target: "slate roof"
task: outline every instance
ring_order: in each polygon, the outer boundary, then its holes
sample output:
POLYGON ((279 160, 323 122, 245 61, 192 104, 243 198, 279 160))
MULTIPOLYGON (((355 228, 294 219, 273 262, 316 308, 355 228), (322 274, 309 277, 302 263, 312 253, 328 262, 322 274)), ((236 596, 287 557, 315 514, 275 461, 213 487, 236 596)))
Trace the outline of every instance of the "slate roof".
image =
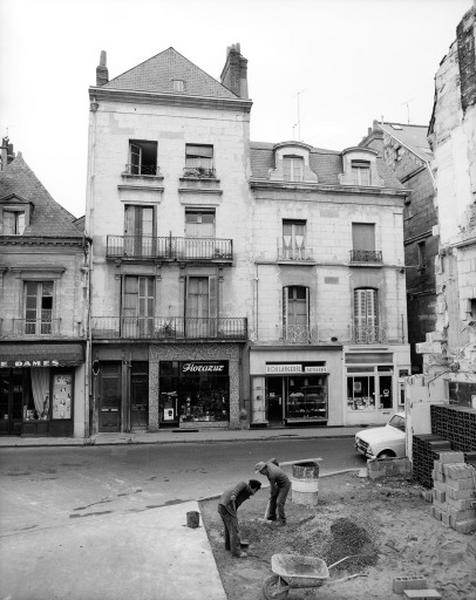
MULTIPOLYGON (((312 148, 309 157, 309 162, 311 170, 318 175, 318 184, 329 185, 339 185, 339 176, 343 171, 342 157, 341 152, 317 148, 312 148)), ((269 179, 269 170, 275 168, 274 157, 274 143, 256 142, 250 142, 250 158, 252 174, 252 178, 269 179)), ((403 189, 402 185, 382 159, 377 158, 377 169, 378 173, 384 180, 385 187, 389 187, 403 189)))
POLYGON ((101 86, 101 88, 123 90, 131 90, 205 97, 234 99, 239 98, 219 82, 176 51, 173 47, 169 48, 118 76, 101 86), (184 80, 184 92, 176 92, 173 88, 173 80, 184 80))
POLYGON ((427 139, 428 127, 427 125, 419 125, 384 122, 377 125, 386 133, 407 147, 417 155, 425 160, 428 160, 432 158, 432 153, 427 139))
POLYGON ((81 238, 83 234, 82 229, 74 224, 77 219, 70 213, 54 200, 22 157, 21 153, 17 153, 16 157, 0 173, 0 200, 4 199, 13 194, 17 197, 32 203, 33 207, 30 224, 25 230, 21 237, 31 236, 36 237, 58 237, 81 238))

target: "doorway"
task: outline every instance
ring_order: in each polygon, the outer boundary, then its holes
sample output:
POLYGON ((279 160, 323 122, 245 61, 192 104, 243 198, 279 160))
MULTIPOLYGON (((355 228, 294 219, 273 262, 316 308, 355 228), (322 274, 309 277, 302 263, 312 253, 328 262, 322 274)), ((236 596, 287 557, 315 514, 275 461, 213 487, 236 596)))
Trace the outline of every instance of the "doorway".
POLYGON ((283 385, 284 381, 282 377, 268 377, 266 380, 266 393, 267 415, 267 419, 270 424, 282 424, 284 417, 283 409, 284 401, 283 385))
POLYGON ((100 432, 119 432, 121 429, 121 406, 122 402, 121 393, 121 363, 101 363, 101 370, 99 378, 98 410, 99 416, 99 421, 98 426, 100 432))
POLYGON ((21 369, 0 369, 0 434, 5 435, 20 435, 22 430, 24 383, 24 371, 21 369))
POLYGON ((132 362, 131 367, 130 398, 131 396, 130 411, 130 420, 132 429, 145 429, 148 425, 148 362, 132 362))

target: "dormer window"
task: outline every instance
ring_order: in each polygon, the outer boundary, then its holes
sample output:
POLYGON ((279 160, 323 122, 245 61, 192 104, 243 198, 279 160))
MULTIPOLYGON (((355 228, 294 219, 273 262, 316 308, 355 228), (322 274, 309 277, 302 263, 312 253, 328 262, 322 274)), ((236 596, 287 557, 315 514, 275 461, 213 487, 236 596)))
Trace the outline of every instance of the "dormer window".
POLYGON ((3 233, 6 235, 23 235, 25 228, 25 211, 9 210, 3 209, 3 233))
POLYGON ((286 181, 303 181, 304 171, 304 158, 300 156, 284 155, 282 161, 283 159, 283 176, 286 181))
POLYGON ((351 163, 352 177, 355 185, 363 186, 367 186, 371 185, 370 165, 370 161, 362 160, 352 160, 351 163))
POLYGON ((182 93, 185 91, 185 84, 184 80, 178 79, 173 79, 172 82, 173 91, 175 92, 182 93))

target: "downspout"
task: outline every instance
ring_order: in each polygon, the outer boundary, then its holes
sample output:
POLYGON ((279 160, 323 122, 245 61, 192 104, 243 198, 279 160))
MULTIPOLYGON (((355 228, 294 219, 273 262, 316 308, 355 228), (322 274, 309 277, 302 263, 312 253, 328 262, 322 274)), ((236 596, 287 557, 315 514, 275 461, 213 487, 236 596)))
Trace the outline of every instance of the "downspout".
POLYGON ((91 370, 92 366, 92 343, 91 320, 91 308, 90 304, 91 294, 91 266, 92 244, 90 238, 84 236, 83 241, 83 249, 85 253, 86 269, 86 297, 85 301, 86 307, 86 340, 85 363, 85 391, 84 395, 85 399, 84 404, 84 438, 90 438, 91 434, 90 411, 90 396, 92 388, 92 374, 91 370))
POLYGON ((259 338, 259 281, 258 268, 258 264, 255 264, 255 280, 256 284, 255 289, 255 335, 257 341, 259 338))

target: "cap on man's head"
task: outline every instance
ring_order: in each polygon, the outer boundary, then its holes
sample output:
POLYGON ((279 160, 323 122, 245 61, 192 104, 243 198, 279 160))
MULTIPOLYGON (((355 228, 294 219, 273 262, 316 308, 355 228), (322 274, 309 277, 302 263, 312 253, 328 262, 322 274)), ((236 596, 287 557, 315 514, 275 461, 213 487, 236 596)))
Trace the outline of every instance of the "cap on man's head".
POLYGON ((261 471, 266 467, 266 463, 262 461, 259 461, 255 466, 255 473, 263 472, 261 471))

